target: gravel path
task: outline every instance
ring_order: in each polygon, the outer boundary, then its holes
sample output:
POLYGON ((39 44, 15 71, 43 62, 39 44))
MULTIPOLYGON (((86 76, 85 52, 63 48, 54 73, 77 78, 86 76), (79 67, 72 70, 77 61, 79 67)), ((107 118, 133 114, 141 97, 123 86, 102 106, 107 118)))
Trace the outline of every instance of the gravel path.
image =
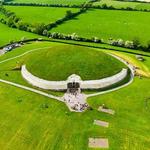
POLYGON ((24 53, 17 56, 6 59, 2 61, 0 61, 0 65, 1 64, 8 61, 21 57, 29 53, 40 50, 48 48, 52 48, 50 47, 44 47, 42 48, 38 48, 30 50, 24 53))
POLYGON ((64 102, 62 98, 60 97, 54 96, 52 95, 38 90, 28 87, 22 85, 12 82, 1 79, 0 78, 0 82, 8 84, 16 87, 30 91, 36 93, 50 98, 55 99, 59 101, 64 102))

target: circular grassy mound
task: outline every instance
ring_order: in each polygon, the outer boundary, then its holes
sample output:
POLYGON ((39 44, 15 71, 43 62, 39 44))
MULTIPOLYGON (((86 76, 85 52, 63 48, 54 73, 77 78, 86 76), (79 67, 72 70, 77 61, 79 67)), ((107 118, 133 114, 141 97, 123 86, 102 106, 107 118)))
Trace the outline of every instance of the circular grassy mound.
POLYGON ((26 62, 27 68, 32 74, 41 78, 49 80, 66 80, 68 76, 72 74, 76 74, 80 76, 84 80, 99 79, 114 75, 115 74, 119 72, 124 68, 126 67, 123 63, 112 57, 102 52, 98 51, 94 49, 77 46, 56 46, 45 50, 37 51, 31 54, 28 58, 26 62))

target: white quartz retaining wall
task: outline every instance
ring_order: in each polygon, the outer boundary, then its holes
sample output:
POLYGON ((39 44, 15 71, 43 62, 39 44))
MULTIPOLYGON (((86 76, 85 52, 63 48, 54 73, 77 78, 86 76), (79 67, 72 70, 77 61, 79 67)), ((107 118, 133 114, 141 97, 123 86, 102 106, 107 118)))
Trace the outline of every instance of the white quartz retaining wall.
POLYGON ((122 71, 115 75, 110 77, 105 78, 98 80, 97 80, 81 81, 81 88, 84 89, 98 89, 108 87, 121 81, 126 77, 128 72, 127 69, 122 69, 122 71))
POLYGON ((28 82, 34 86, 44 89, 59 90, 63 90, 67 89, 67 85, 66 81, 49 81, 42 79, 39 78, 33 75, 27 70, 25 65, 23 65, 21 71, 21 73, 24 79, 28 81, 28 82))
MULTIPOLYGON (((27 70, 25 65, 23 65, 21 71, 21 73, 24 79, 28 81, 28 82, 34 86, 44 89, 57 90, 65 90, 67 89, 67 85, 68 81, 67 80, 65 81, 49 81, 42 79, 39 78, 33 75, 27 70)), ((80 81, 80 85, 81 89, 95 89, 104 88, 112 85, 121 81, 127 76, 127 71, 128 73, 127 69, 122 69, 122 71, 117 74, 113 76, 98 80, 90 80, 80 81)))

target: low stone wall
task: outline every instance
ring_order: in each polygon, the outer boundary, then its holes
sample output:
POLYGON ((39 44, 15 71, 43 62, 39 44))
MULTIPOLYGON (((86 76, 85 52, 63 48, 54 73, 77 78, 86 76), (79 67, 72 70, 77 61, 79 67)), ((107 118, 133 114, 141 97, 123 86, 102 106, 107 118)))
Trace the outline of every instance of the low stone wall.
POLYGON ((117 74, 116 74, 113 76, 105 78, 99 80, 95 80, 83 81, 81 83, 81 88, 84 89, 99 89, 108 87, 121 81, 126 77, 128 72, 127 69, 122 69, 122 71, 117 74))
MULTIPOLYGON (((27 70, 25 65, 23 65, 21 71, 21 73, 24 79, 28 81, 28 82, 34 86, 44 89, 57 90, 65 90, 67 89, 67 85, 68 81, 67 80, 65 81, 49 81, 42 79, 39 78, 33 75, 27 70)), ((81 79, 80 84, 81 89, 96 89, 105 88, 117 83, 121 81, 127 76, 127 71, 128 73, 127 69, 122 69, 122 71, 117 74, 113 76, 98 80, 88 80, 82 81, 81 79)))
POLYGON ((23 65, 21 71, 21 73, 24 79, 28 82, 34 86, 44 89, 59 90, 63 90, 67 89, 67 82, 65 81, 49 81, 42 79, 39 78, 33 75, 27 70, 25 65, 23 65))

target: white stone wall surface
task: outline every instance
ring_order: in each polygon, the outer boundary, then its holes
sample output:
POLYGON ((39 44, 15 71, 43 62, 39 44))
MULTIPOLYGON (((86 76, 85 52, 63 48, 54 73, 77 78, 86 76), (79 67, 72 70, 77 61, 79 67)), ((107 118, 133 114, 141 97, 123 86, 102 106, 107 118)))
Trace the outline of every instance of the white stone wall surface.
POLYGON ((44 89, 59 90, 63 90, 67 89, 67 85, 66 81, 50 81, 39 78, 33 75, 27 70, 25 65, 23 65, 21 71, 21 73, 24 79, 28 82, 34 86, 44 89))
POLYGON ((81 81, 81 89, 98 89, 107 87, 117 83, 121 81, 127 76, 127 71, 128 73, 127 69, 122 69, 122 71, 117 74, 114 75, 110 77, 105 78, 98 80, 97 80, 81 81))
MULTIPOLYGON (((44 89, 57 90, 66 90, 67 88, 67 86, 68 80, 64 81, 50 81, 39 78, 33 75, 27 70, 25 65, 23 65, 21 71, 21 73, 24 79, 28 82, 34 86, 44 89)), ((88 80, 82 81, 81 79, 80 83, 81 89, 95 89, 104 88, 112 85, 121 81, 127 76, 127 71, 128 73, 127 69, 122 69, 118 74, 114 75, 113 76, 98 80, 88 80)))

